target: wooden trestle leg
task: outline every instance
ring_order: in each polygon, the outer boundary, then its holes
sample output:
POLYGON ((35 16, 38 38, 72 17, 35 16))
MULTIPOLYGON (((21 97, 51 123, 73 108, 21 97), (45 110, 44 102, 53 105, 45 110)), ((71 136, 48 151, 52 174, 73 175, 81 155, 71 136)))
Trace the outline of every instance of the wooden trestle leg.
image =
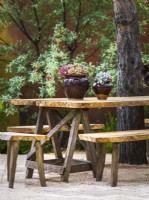
MULTIPOLYGON (((94 177, 96 177, 96 172, 97 160, 97 156, 95 146, 95 144, 90 142, 86 142, 86 150, 87 158, 90 162, 91 161, 92 168, 94 177)), ((89 133, 91 132, 90 123, 88 115, 88 111, 83 111, 83 119, 84 133, 89 133)))
MULTIPOLYGON (((41 134, 42 132, 44 122, 45 114, 46 109, 41 107, 40 106, 39 110, 37 122, 36 127, 35 134, 41 134)), ((26 174, 26 178, 29 179, 33 177, 33 173, 34 169, 28 168, 27 167, 26 174)), ((33 155, 32 155, 29 159, 33 161, 37 160, 36 159, 36 154, 35 154, 33 155)), ((35 144, 34 140, 32 143, 32 148, 30 149, 33 149, 35 145, 35 144)))
POLYGON ((78 132, 78 127, 80 123, 82 112, 79 110, 77 110, 74 118, 73 119, 72 123, 72 127, 70 131, 70 135, 69 137, 67 149, 63 168, 63 173, 61 177, 61 180, 67 182, 69 177, 69 175, 71 168, 72 161, 73 155, 75 148, 76 141, 78 132))

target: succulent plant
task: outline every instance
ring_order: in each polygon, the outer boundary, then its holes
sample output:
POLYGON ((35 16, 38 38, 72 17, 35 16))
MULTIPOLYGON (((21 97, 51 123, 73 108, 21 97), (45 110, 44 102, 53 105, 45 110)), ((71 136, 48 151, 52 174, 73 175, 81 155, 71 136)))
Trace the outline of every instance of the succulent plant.
POLYGON ((94 79, 94 85, 97 84, 104 85, 110 83, 112 80, 112 76, 109 74, 104 72, 100 72, 98 73, 97 73, 94 79))
POLYGON ((58 69, 58 76, 62 76, 73 75, 85 75, 87 74, 86 67, 81 64, 77 63, 73 63, 75 64, 69 64, 62 67, 58 69))

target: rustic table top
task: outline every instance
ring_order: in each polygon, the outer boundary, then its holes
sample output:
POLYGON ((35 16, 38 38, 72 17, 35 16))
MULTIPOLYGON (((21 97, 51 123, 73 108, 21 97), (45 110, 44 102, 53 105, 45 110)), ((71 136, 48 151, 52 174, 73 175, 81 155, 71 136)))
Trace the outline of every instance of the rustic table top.
POLYGON ((14 105, 35 105, 41 107, 61 108, 81 108, 79 109, 88 108, 95 108, 112 107, 131 106, 144 106, 149 105, 149 96, 132 96, 130 97, 110 97, 106 100, 99 100, 95 97, 87 97, 82 100, 72 100, 65 98, 53 98, 35 99, 14 99, 10 100, 10 103, 14 105))

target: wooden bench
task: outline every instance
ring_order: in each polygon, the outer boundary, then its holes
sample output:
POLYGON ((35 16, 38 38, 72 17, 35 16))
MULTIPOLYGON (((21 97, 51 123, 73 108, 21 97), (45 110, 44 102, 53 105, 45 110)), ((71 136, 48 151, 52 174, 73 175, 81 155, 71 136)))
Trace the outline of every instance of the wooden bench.
MULTIPOLYGON (((7 127, 7 131, 13 132, 17 132, 30 133, 34 133, 36 128, 37 127, 33 125, 31 126, 15 126, 7 127)), ((91 124, 90 127, 91 125, 91 130, 97 130, 104 129, 105 127, 105 125, 103 124, 91 124)), ((46 133, 48 133, 50 130, 49 125, 45 125, 44 124, 43 129, 42 131, 46 133)), ((69 130, 65 127, 62 127, 59 131, 67 131, 69 130)), ((79 130, 83 130, 83 126, 81 123, 79 126, 79 130)))
POLYGON ((144 140, 148 140, 149 138, 149 129, 146 129, 142 130, 133 130, 121 131, 98 133, 79 134, 79 136, 80 140, 84 140, 89 142, 100 143, 96 146, 98 146, 97 154, 98 154, 97 168, 96 175, 96 181, 101 181, 102 179, 103 171, 105 163, 105 157, 106 153, 105 148, 105 143, 110 142, 114 143, 113 144, 112 156, 111 173, 111 186, 113 187, 117 186, 118 175, 119 161, 119 143, 122 142, 135 141, 144 140))
POLYGON ((19 148, 19 142, 22 141, 35 141, 36 154, 38 169, 39 177, 41 186, 46 186, 44 170, 43 163, 43 155, 41 146, 40 141, 44 141, 49 140, 49 137, 44 135, 29 134, 25 133, 6 132, 0 132, 0 140, 3 140, 8 141, 7 158, 7 179, 9 183, 9 188, 13 188, 15 176, 16 168, 17 157, 19 148))

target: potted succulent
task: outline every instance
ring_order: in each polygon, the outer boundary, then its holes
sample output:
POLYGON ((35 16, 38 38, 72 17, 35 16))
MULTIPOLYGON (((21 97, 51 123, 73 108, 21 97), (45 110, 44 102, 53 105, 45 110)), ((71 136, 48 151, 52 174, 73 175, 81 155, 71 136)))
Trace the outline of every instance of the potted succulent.
POLYGON ((100 99, 104 99, 104 100, 108 98, 108 96, 112 89, 112 83, 111 85, 112 77, 110 74, 103 72, 99 72, 101 73, 97 73, 94 79, 93 87, 92 88, 96 96, 100 101, 100 99))
POLYGON ((63 83, 64 91, 67 98, 72 99, 83 99, 86 94, 89 87, 89 82, 87 76, 86 78, 87 74, 86 67, 83 65, 79 63, 75 63, 73 64, 69 64, 62 67, 58 69, 58 77, 64 78, 63 83))

